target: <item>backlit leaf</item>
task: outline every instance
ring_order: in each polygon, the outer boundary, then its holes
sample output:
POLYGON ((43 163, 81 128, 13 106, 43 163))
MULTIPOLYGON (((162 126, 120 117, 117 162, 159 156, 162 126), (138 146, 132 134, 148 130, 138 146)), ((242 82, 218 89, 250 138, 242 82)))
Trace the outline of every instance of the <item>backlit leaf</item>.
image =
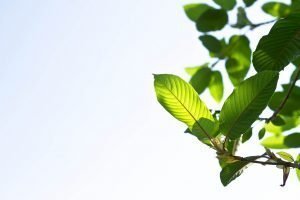
POLYGON ((199 17, 206 11, 209 9, 212 9, 212 7, 211 7, 206 4, 188 4, 184 6, 184 10, 189 19, 195 22, 196 22, 199 17))
POLYGON ((222 45, 220 41, 216 38, 214 36, 208 35, 202 35, 204 36, 200 36, 199 38, 201 41, 204 47, 205 46, 210 52, 215 53, 220 53, 222 49, 222 45))
POLYGON ((294 162, 294 159, 292 155, 286 152, 280 151, 281 152, 277 152, 277 156, 278 155, 283 159, 289 162, 294 162))
POLYGON ((223 134, 227 136, 231 139, 235 139, 239 137, 249 129, 254 121, 256 121, 258 117, 265 108, 276 87, 278 78, 278 73, 271 71, 266 71, 257 74, 251 77, 244 81, 237 87, 235 89, 225 102, 221 110, 220 115, 220 129, 223 134))
POLYGON ((213 0, 216 4, 220 5, 223 9, 227 10, 231 10, 235 7, 236 3, 236 0, 213 0))
POLYGON ((210 82, 211 77, 211 73, 212 73, 210 68, 206 67, 202 67, 192 76, 189 83, 191 84, 198 94, 201 94, 208 86, 210 82))
POLYGON ((272 16, 280 18, 288 16, 290 14, 291 10, 290 6, 286 4, 279 2, 270 2, 266 3, 262 6, 262 10, 268 14, 272 15, 272 16))
POLYGON ((197 20, 196 25, 198 30, 202 32, 205 32, 221 30, 227 23, 228 21, 228 16, 226 11, 222 9, 207 9, 197 20))
POLYGON ((222 100, 224 88, 223 83, 222 76, 220 72, 218 71, 213 71, 211 75, 209 86, 209 89, 210 93, 214 99, 218 102, 220 102, 222 100))

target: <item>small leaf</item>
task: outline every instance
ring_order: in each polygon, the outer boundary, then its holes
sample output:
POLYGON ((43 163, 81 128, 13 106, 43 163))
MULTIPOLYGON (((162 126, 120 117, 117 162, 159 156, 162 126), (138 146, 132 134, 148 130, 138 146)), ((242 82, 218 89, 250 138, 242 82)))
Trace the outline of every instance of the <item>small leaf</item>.
POLYGON ((214 99, 218 102, 220 102, 222 100, 223 94, 224 89, 222 76, 220 72, 218 71, 213 71, 211 75, 211 77, 209 85, 209 89, 210 93, 214 99))
POLYGON ((248 129, 242 136, 242 143, 244 143, 249 140, 252 136, 252 128, 248 129))
POLYGON ((248 18, 245 10, 243 7, 238 7, 237 20, 237 22, 233 25, 232 26, 232 27, 237 28, 244 28, 244 27, 252 24, 248 18))
POLYGON ((283 118, 278 115, 271 121, 274 125, 279 126, 281 126, 285 124, 285 120, 284 122, 283 118))
POLYGON ((227 55, 228 59, 226 62, 226 69, 230 79, 234 86, 236 86, 242 81, 243 81, 250 67, 251 61, 251 52, 250 43, 247 37, 245 36, 233 35, 230 39, 227 49, 227 55))
POLYGON ((206 11, 209 9, 211 9, 213 8, 205 4, 188 4, 184 6, 184 10, 188 18, 193 21, 196 22, 199 17, 206 11))
POLYGON ((208 86, 210 81, 211 75, 212 72, 211 72, 210 68, 206 67, 202 67, 192 76, 189 83, 191 84, 198 94, 201 94, 208 86))
POLYGON ((294 159, 292 155, 286 152, 280 151, 281 152, 277 152, 277 156, 278 155, 283 159, 289 162, 294 162, 294 159))
MULTIPOLYGON (((296 174, 299 181, 300 181, 300 169, 296 168, 296 174)), ((296 159, 296 161, 299 165, 300 163, 300 155, 299 153, 296 159)))
POLYGON ((266 132, 265 128, 263 128, 259 131, 258 138, 259 136, 259 140, 260 140, 265 136, 265 132, 266 132))
POLYGON ((200 66, 190 67, 186 67, 185 70, 190 76, 193 76, 199 69, 204 67, 208 67, 208 63, 206 63, 200 66))
POLYGON ((206 140, 210 137, 215 137, 218 133, 218 126, 210 112, 204 103, 200 99, 193 87, 177 76, 168 74, 162 74, 158 75, 154 75, 155 80, 154 85, 158 101, 171 115, 188 126, 194 136, 195 135, 199 140, 203 141, 206 140))
POLYGON ((209 35, 202 35, 204 36, 200 36, 199 38, 203 44, 203 46, 205 46, 210 52, 215 53, 217 54, 221 52, 222 48, 222 44, 221 43, 218 39, 213 36, 209 35))
POLYGON ((280 186, 284 187, 286 184, 286 182, 288 178, 290 171, 290 167, 283 167, 283 184, 280 186))
POLYGON ((283 3, 277 2, 267 2, 269 3, 265 3, 262 7, 262 10, 266 13, 271 15, 275 17, 282 18, 287 16, 291 13, 291 9, 289 5, 283 3))
POLYGON ((253 5, 256 1, 257 0, 243 0, 243 1, 247 8, 248 7, 249 7, 253 5))
POLYGON ((265 70, 269 70, 280 71, 292 61, 300 55, 300 14, 292 14, 287 17, 283 19, 278 20, 274 25, 270 31, 268 35, 264 36, 261 38, 253 55, 253 64, 257 72, 265 70))
POLYGON ((236 3, 236 0, 213 0, 216 4, 220 5, 223 9, 227 10, 231 10, 235 7, 236 3))
POLYGON ((220 115, 220 129, 223 134, 231 139, 237 139, 250 128, 253 122, 257 120, 257 119, 261 113, 265 108, 276 87, 278 78, 278 73, 271 71, 266 71, 257 74, 251 77, 244 81, 237 87, 235 89, 225 102, 221 110, 220 115))
POLYGON ((226 11, 222 9, 208 9, 198 18, 196 23, 197 29, 201 32, 205 32, 221 30, 227 23, 228 21, 228 16, 226 11))
POLYGON ((220 174, 220 178, 223 185, 226 186, 235 179, 241 175, 244 169, 246 169, 246 168, 249 163, 250 162, 242 161, 238 161, 231 164, 226 165, 222 170, 220 174))

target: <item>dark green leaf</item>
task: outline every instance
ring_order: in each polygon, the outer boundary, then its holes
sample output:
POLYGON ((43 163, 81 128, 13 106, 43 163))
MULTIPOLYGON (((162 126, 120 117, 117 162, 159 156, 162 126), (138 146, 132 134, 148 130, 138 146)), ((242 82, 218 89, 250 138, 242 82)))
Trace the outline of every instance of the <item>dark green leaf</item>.
POLYGON ((263 128, 259 131, 258 136, 260 141, 263 137, 264 137, 266 132, 265 128, 263 128))
POLYGON ((230 79, 234 86, 236 86, 242 81, 243 81, 250 67, 251 61, 251 49, 249 45, 249 41, 247 37, 245 36, 241 36, 235 35, 230 38, 230 39, 226 54, 229 57, 226 62, 226 69, 230 79))
POLYGON ((220 174, 220 178, 223 185, 226 186, 235 179, 241 175, 244 169, 246 169, 246 168, 249 163, 249 162, 242 161, 239 161, 232 163, 225 166, 222 170, 220 174))
POLYGON ((285 124, 285 120, 284 122, 283 118, 278 115, 271 121, 274 125, 279 126, 281 126, 285 124))
POLYGON ((284 145, 290 148, 299 148, 300 146, 300 133, 295 133, 285 136, 284 141, 284 145))
POLYGON ((256 1, 257 0, 243 0, 243 1, 247 8, 248 7, 249 7, 253 5, 256 1))
POLYGON ((280 71, 292 61, 300 55, 300 14, 290 14, 287 18, 281 19, 275 23, 268 35, 262 37, 253 55, 253 64, 257 72, 265 70, 273 70, 280 71))
POLYGON ((231 10, 235 7, 236 3, 236 0, 213 0, 216 4, 220 5, 223 9, 227 10, 231 10))
POLYGON ((184 10, 189 19, 195 22, 196 22, 199 17, 206 11, 209 9, 211 9, 213 8, 205 4, 189 4, 184 6, 184 10))
POLYGON ((232 27, 237 28, 244 28, 244 27, 252 24, 248 18, 246 14, 246 12, 244 8, 243 7, 239 7, 238 10, 237 16, 237 20, 236 24, 232 25, 232 27))
POLYGON ((209 89, 210 93, 214 99, 218 102, 220 102, 222 100, 224 88, 223 83, 222 76, 220 72, 218 71, 213 71, 211 75, 211 77, 209 85, 209 89))
POLYGON ((207 9, 197 20, 196 25, 198 30, 202 32, 205 32, 221 30, 227 23, 228 21, 228 16, 226 11, 222 9, 207 9))
POLYGON ((157 99, 162 106, 173 116, 180 121, 185 123, 189 128, 193 134, 201 140, 206 140, 210 137, 215 137, 218 133, 218 123, 214 119, 210 112, 204 103, 200 99, 193 87, 177 76, 168 74, 163 74, 159 75, 154 75, 155 80, 154 83, 157 99))
POLYGON ((204 67, 208 67, 208 63, 206 63, 200 66, 190 67, 185 68, 185 71, 191 76, 193 76, 199 69, 204 67))
POLYGON ((216 38, 214 36, 208 35, 202 35, 204 36, 200 36, 199 38, 201 41, 203 45, 204 46, 211 52, 216 53, 220 53, 222 49, 222 45, 220 41, 216 38))
POLYGON ((279 2, 267 2, 269 3, 265 3, 262 7, 262 10, 268 14, 272 15, 272 16, 280 18, 288 16, 291 12, 291 9, 289 5, 279 2))
POLYGON ((210 68, 206 67, 201 67, 191 78, 191 79, 189 83, 191 84, 198 94, 201 94, 208 86, 210 82, 211 76, 211 72, 210 68))
POLYGON ((249 128, 242 136, 242 143, 244 143, 249 140, 252 136, 252 128, 249 128))
POLYGON ((278 78, 278 73, 271 71, 264 71, 253 76, 244 81, 237 87, 235 89, 225 102, 221 110, 220 115, 220 129, 224 135, 228 136, 231 139, 236 139, 238 138, 249 129, 253 122, 257 120, 257 119, 261 113, 265 108, 276 87, 278 78))
MULTIPOLYGON (((299 100, 296 96, 296 98, 292 95, 290 95, 290 96, 287 100, 284 106, 279 113, 282 115, 287 116, 293 116, 294 113, 300 110, 300 107, 299 100)), ((270 108, 270 109, 275 111, 280 106, 282 102, 286 97, 288 91, 283 91, 285 92, 276 92, 272 97, 268 105, 270 108)), ((292 92, 293 94, 293 91, 292 92)))

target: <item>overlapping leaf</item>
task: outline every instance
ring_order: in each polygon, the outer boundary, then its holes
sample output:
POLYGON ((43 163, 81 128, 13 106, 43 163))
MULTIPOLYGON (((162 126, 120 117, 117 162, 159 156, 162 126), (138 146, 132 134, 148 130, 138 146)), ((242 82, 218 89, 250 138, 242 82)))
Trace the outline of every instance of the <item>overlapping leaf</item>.
POLYGON ((221 73, 218 71, 213 71, 210 78, 209 89, 211 96, 218 102, 220 102, 222 100, 224 89, 223 81, 221 73))
POLYGON ((192 86, 177 76, 168 74, 163 74, 159 75, 154 75, 155 80, 154 83, 157 98, 160 104, 173 116, 177 119, 185 123, 189 128, 193 134, 201 140, 216 136, 218 128, 218 126, 210 112, 207 108, 205 104, 201 101, 196 92, 192 87, 192 86))
POLYGON ((255 68, 258 72, 265 70, 271 70, 280 71, 292 61, 300 55, 300 13, 296 13, 288 16, 287 18, 281 19, 273 26, 268 35, 262 37, 253 55, 253 64, 255 68))
POLYGON ((221 30, 228 22, 228 17, 227 12, 223 9, 216 9, 210 8, 212 9, 207 9, 206 11, 202 13, 200 17, 197 19, 196 24, 197 29, 201 32, 207 32, 221 30))
POLYGON ((239 161, 229 164, 227 164, 222 170, 220 174, 220 178, 223 185, 226 186, 231 182, 241 175, 244 169, 246 169, 249 162, 243 161, 239 161))
POLYGON ((208 86, 210 82, 211 76, 212 73, 210 68, 206 67, 201 67, 195 72, 191 78, 189 83, 191 84, 198 94, 201 94, 208 86))
POLYGON ((184 6, 184 10, 188 18, 193 21, 196 22, 199 17, 206 11, 209 9, 212 9, 212 7, 207 5, 208 4, 188 4, 184 6))
POLYGON ((220 5, 223 9, 227 10, 231 10, 235 7, 236 3, 236 0, 213 0, 216 4, 220 5))
POLYGON ((291 7, 289 5, 279 2, 267 2, 269 3, 265 3, 262 7, 262 10, 268 14, 272 15, 272 16, 280 18, 288 16, 291 12, 291 7))
POLYGON ((265 71, 255 75, 244 81, 238 86, 228 98, 225 102, 221 110, 220 115, 220 129, 224 135, 228 136, 231 139, 237 139, 250 128, 252 124, 258 117, 268 104, 270 98, 274 92, 276 88, 277 83, 278 79, 278 73, 271 71, 265 71))

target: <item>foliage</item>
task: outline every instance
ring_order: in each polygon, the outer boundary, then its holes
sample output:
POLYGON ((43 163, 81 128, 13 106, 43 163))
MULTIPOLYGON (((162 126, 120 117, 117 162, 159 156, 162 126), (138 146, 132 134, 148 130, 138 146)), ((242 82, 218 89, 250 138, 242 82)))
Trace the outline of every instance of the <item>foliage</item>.
POLYGON ((294 168, 300 181, 300 153, 297 158, 282 149, 300 148, 300 133, 295 130, 300 123, 300 87, 295 85, 300 76, 300 0, 293 0, 289 3, 273 1, 262 4, 261 10, 266 14, 274 18, 270 21, 264 21, 260 23, 253 23, 247 14, 249 8, 256 3, 256 0, 243 0, 244 5, 240 7, 237 0, 213 0, 214 5, 200 3, 185 5, 184 10, 188 18, 194 23, 197 30, 202 33, 198 38, 207 50, 212 60, 195 67, 185 68, 190 77, 189 83, 175 75, 169 74, 160 74, 154 75, 154 85, 158 102, 174 117, 188 126, 187 132, 197 137, 199 141, 216 151, 221 169, 220 177, 222 184, 226 186, 242 174, 243 170, 247 168, 251 163, 276 166, 282 170, 284 187, 290 172, 290 168, 294 168), (236 154, 243 143, 249 142, 253 134, 256 134, 265 150, 262 155, 243 157, 236 154), (272 27, 267 35, 262 36, 253 52, 247 35, 248 31, 253 31, 263 25, 273 23, 272 27), (221 104, 221 110, 209 109, 199 97, 207 88, 215 102, 221 104), (295 66, 294 71, 290 73, 289 84, 278 82, 283 70, 290 64, 295 66), (245 34, 235 35, 228 35, 224 27, 245 30, 245 34), (228 85, 226 78, 230 80, 234 88, 232 92, 227 98, 223 100, 224 92, 228 85), (236 12, 236 23, 228 25, 232 12, 236 12), (214 32, 225 31, 224 38, 218 37, 214 32), (264 124, 258 132, 256 124, 264 124), (255 71, 253 75, 248 75, 249 71, 255 71), (270 113, 269 117, 264 117, 265 113, 270 113), (276 153, 276 149, 282 150, 276 153))

